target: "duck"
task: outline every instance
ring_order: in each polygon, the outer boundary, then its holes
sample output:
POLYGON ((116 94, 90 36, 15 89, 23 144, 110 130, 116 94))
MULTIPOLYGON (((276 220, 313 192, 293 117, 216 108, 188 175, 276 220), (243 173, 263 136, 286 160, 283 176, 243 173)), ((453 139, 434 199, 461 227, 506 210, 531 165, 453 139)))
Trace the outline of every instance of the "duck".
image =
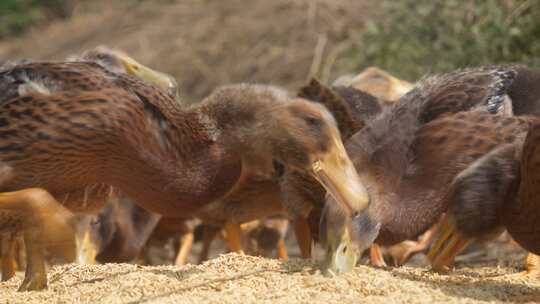
MULTIPOLYGON (((309 83, 299 90, 298 96, 325 105, 334 116, 338 124, 342 138, 346 140, 363 127, 365 122, 380 114, 383 106, 374 96, 348 86, 334 86, 330 88, 325 86, 316 79, 311 79, 309 83)), ((308 260, 311 256, 313 234, 318 230, 308 223, 318 216, 317 210, 322 210, 326 191, 312 177, 298 172, 286 171, 280 181, 283 200, 283 204, 292 223, 293 228, 299 246, 301 257, 308 260)))
MULTIPOLYGON (((387 109, 391 104, 382 100, 379 96, 375 96, 358 89, 357 86, 362 85, 362 81, 356 81, 352 87, 352 81, 338 80, 330 87, 326 87, 314 79, 301 89, 299 95, 305 98, 323 103, 332 112, 338 123, 343 140, 346 140, 359 130, 368 122, 387 109)), ((311 257, 312 240, 318 240, 315 234, 318 229, 318 224, 325 197, 324 190, 311 178, 295 172, 285 175, 282 186, 285 198, 284 203, 293 222, 302 257, 307 258, 311 257), (310 223, 317 222, 315 226, 310 223)), ((381 249, 376 243, 370 247, 370 258, 371 264, 379 267, 387 266, 382 253, 386 252, 391 256, 396 266, 403 265, 413 253, 424 250, 428 247, 434 227, 419 238, 419 242, 408 240, 388 248, 381 249)), ((394 82, 390 82, 391 79, 384 78, 378 80, 379 85, 386 79, 389 85, 385 87, 399 91, 401 88, 390 85, 398 80, 385 72, 383 76, 392 77, 394 82)), ((368 85, 362 88, 370 88, 368 85)), ((367 73, 363 71, 360 75, 367 73)))
POLYGON ((492 150, 505 140, 490 133, 479 141, 470 141, 470 136, 462 129, 481 131, 486 129, 483 123, 496 115, 505 115, 510 102, 506 95, 517 73, 510 67, 487 67, 469 68, 423 78, 416 85, 414 89, 405 95, 393 106, 373 120, 346 141, 346 148, 368 193, 369 199, 368 208, 353 216, 353 229, 345 234, 356 247, 342 248, 343 241, 332 239, 336 232, 347 230, 342 225, 344 218, 351 218, 351 211, 335 205, 331 197, 327 197, 321 217, 320 237, 327 250, 324 265, 328 272, 335 273, 351 270, 347 250, 363 251, 374 243, 384 246, 390 246, 408 239, 413 239, 434 225, 448 208, 448 202, 445 198, 446 190, 452 179, 470 164, 492 150))
POLYGON ((178 98, 179 90, 177 81, 174 77, 166 73, 158 71, 142 64, 122 50, 109 47, 105 45, 100 45, 84 51, 80 54, 68 56, 66 61, 71 62, 92 62, 100 65, 110 71, 117 74, 126 74, 134 76, 154 84, 162 88, 178 98))
POLYGON ((448 271, 456 256, 474 241, 487 241, 496 237, 506 230, 516 243, 529 252, 525 261, 526 271, 517 275, 540 276, 540 238, 537 231, 540 227, 537 222, 538 188, 540 169, 540 117, 536 115, 524 115, 503 118, 492 121, 490 128, 500 136, 508 140, 470 165, 453 180, 448 195, 450 207, 428 256, 435 271, 444 272, 448 271))
POLYGON ((157 86, 129 75, 115 74, 94 63, 78 62, 40 62, 20 65, 0 72, 0 86, 2 93, 0 124, 0 158, 2 162, 0 192, 0 226, 2 231, 12 227, 23 232, 27 250, 27 270, 19 290, 38 290, 46 288, 47 282, 40 239, 55 236, 68 229, 59 209, 74 213, 92 212, 103 208, 112 193, 117 189, 148 210, 171 217, 191 216, 205 205, 232 192, 242 175, 243 164, 269 153, 287 169, 308 172, 320 181, 345 209, 361 210, 367 206, 366 193, 345 150, 333 117, 325 108, 299 98, 291 99, 281 92, 261 85, 238 84, 221 87, 200 103, 192 107, 181 107, 172 95, 157 86))
MULTIPOLYGON (((432 247, 428 255, 434 270, 444 272, 448 271, 455 257, 474 241, 486 241, 500 234, 500 230, 504 230, 504 226, 493 222, 496 217, 500 221, 500 215, 495 215, 492 206, 479 204, 476 200, 462 198, 462 193, 468 193, 470 185, 463 184, 462 180, 473 181, 477 178, 479 183, 490 184, 494 187, 504 187, 497 194, 501 196, 495 199, 499 207, 504 205, 503 201, 516 201, 517 189, 522 185, 514 180, 521 178, 516 172, 520 162, 526 160, 519 157, 519 151, 512 157, 506 154, 513 148, 506 148, 499 152, 487 156, 482 162, 478 161, 479 168, 472 167, 465 173, 457 177, 453 182, 450 197, 453 203, 452 213, 445 217, 441 224, 440 232, 436 236, 437 240, 432 247), (479 221, 476 228, 458 226, 470 226, 470 220, 468 212, 478 212, 480 207, 490 210, 490 214, 478 213, 481 218, 491 217, 491 221, 479 221), (489 172, 498 172, 503 181, 489 180, 485 177, 489 172), (512 161, 514 167, 510 166, 503 168, 502 163, 506 164, 512 161), (510 180, 514 183, 513 188, 509 188, 510 180), (489 164, 494 166, 488 169, 489 164)), ((516 73, 515 79, 509 89, 506 97, 511 101, 512 108, 511 114, 520 118, 505 119, 502 123, 511 125, 513 119, 517 119, 520 124, 526 123, 522 119, 535 121, 531 116, 540 116, 540 90, 537 85, 540 81, 540 69, 536 69, 520 64, 508 64, 505 68, 512 68, 516 73)), ((537 274, 539 262, 537 255, 529 252, 525 262, 527 273, 537 274)), ((480 189, 469 192, 482 196, 488 195, 487 189, 480 189)), ((522 140, 517 140, 513 145, 522 146, 524 134, 520 135, 522 140)), ((508 136, 519 138, 521 129, 516 129, 517 134, 508 136)))
POLYGON ((396 102, 405 94, 413 88, 413 84, 394 76, 380 68, 375 66, 371 66, 363 70, 358 75, 344 75, 336 79, 331 85, 335 87, 352 87, 356 89, 369 94, 378 98, 382 105, 390 105, 396 102))
MULTIPOLYGON (((99 46, 95 48, 88 50, 79 55, 73 55, 68 57, 68 61, 90 62, 99 65, 108 71, 120 74, 130 74, 143 80, 155 83, 172 94, 177 91, 177 85, 175 80, 171 76, 154 70, 141 64, 123 51, 105 46, 99 46)), ((96 234, 88 234, 91 232, 90 223, 95 220, 95 216, 92 215, 88 216, 81 216, 73 221, 78 223, 75 225, 76 260, 80 263, 92 264, 102 242, 98 239, 96 234)), ((20 256, 25 255, 19 250, 8 254, 2 254, 2 260, 3 268, 2 277, 3 281, 7 280, 13 276, 18 265, 22 265, 20 256), (20 263, 16 263, 12 258, 18 259, 20 263)), ((19 88, 21 92, 12 93, 8 96, 21 93, 26 94, 34 89, 38 93, 47 89, 32 82, 24 83, 25 80, 23 75, 23 79, 18 79, 22 84, 19 88)), ((9 235, 4 237, 5 248, 24 248, 24 244, 15 242, 20 242, 21 238, 9 235)), ((13 61, 6 61, 0 68, 0 70, 6 70, 17 66, 18 65, 30 63, 34 61, 27 59, 22 59, 13 61)), ((80 89, 85 89, 84 85, 77 80, 73 81, 68 78, 65 78, 57 81, 69 82, 80 89)), ((69 260, 69 249, 66 255, 60 252, 55 255, 60 255, 69 260)))

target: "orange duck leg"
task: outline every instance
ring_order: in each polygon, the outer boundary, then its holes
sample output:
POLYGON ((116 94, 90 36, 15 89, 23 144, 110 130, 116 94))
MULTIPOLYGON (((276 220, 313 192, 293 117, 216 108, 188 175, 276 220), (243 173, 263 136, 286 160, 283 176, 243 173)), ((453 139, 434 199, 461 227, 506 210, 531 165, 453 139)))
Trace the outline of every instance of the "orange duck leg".
POLYGON ((224 227, 225 232, 226 236, 226 241, 231 251, 241 254, 245 254, 244 253, 242 246, 242 230, 240 226, 240 224, 232 223, 226 223, 224 227))
MULTIPOLYGON (((66 210, 45 190, 38 188, 31 188, 13 192, 8 192, 0 194, 0 213, 3 219, 8 221, 10 226, 18 230, 23 232, 26 248, 27 264, 25 277, 18 291, 37 290, 44 289, 47 285, 47 281, 43 251, 44 246, 52 245, 70 250, 74 255, 74 245, 71 238, 72 227, 70 225, 70 213, 66 210)), ((8 249, 13 253, 13 238, 9 243, 8 249)), ((13 260, 13 255, 7 258, 13 260)))
POLYGON ((1 258, 2 258, 1 262, 2 272, 2 281, 6 281, 14 276, 18 265, 17 265, 15 257, 16 257, 16 240, 13 233, 6 233, 1 237, 0 252, 1 258))
POLYGON ((293 221, 294 225, 294 231, 295 235, 300 251, 301 257, 305 259, 311 258, 312 241, 311 230, 306 218, 302 217, 303 216, 299 216, 293 221))

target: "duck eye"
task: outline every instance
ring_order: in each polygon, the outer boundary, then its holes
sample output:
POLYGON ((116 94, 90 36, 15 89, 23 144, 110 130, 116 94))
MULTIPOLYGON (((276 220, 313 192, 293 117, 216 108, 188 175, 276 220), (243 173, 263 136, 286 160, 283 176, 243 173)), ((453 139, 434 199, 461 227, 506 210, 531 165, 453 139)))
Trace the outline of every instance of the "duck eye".
POLYGON ((93 226, 99 225, 101 223, 101 219, 99 218, 93 218, 90 223, 93 226))
POLYGON ((322 125, 322 121, 318 118, 312 117, 306 117, 305 120, 308 125, 312 127, 320 127, 322 125))
POLYGON ((279 178, 280 178, 284 175, 285 171, 285 168, 283 164, 276 160, 273 160, 273 166, 276 173, 279 178))

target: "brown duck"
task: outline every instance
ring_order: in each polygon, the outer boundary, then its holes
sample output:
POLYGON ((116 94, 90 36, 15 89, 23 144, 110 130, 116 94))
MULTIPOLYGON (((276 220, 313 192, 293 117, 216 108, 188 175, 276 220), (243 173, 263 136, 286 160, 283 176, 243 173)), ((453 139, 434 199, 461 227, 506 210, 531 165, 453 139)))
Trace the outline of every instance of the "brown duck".
POLYGON ((504 138, 494 136, 493 140, 471 141, 474 137, 463 131, 463 124, 469 124, 467 130, 475 130, 479 133, 485 129, 484 122, 491 119, 491 112, 501 112, 509 102, 504 98, 516 74, 513 69, 501 67, 487 67, 457 71, 443 75, 422 79, 413 90, 401 98, 397 104, 370 122, 347 141, 346 147, 369 194, 370 202, 366 210, 353 216, 353 229, 344 234, 353 240, 354 248, 340 248, 342 241, 333 239, 333 235, 344 230, 342 226, 343 216, 350 218, 353 211, 339 208, 328 198, 321 219, 321 237, 329 250, 326 263, 331 271, 339 272, 350 268, 348 250, 363 251, 374 242, 387 246, 409 239, 413 239, 433 225, 447 208, 448 203, 445 199, 445 190, 452 179, 474 161, 495 148, 495 144, 504 143, 504 138))
POLYGON ((0 226, 3 231, 7 229, 23 230, 28 256, 27 270, 20 290, 43 289, 47 284, 42 252, 42 238, 56 236, 67 229, 60 212, 64 207, 74 212, 86 212, 101 209, 115 187, 149 210, 171 216, 189 216, 206 204, 222 197, 234 189, 242 173, 243 163, 269 152, 288 169, 309 172, 322 183, 344 208, 359 211, 366 207, 366 194, 344 149, 332 116, 322 107, 300 99, 290 100, 279 92, 258 85, 238 85, 221 88, 195 107, 182 109, 170 94, 153 85, 128 75, 117 74, 104 69, 97 63, 33 63, 17 66, 0 73, 0 88, 3 93, 0 108, 0 156, 1 166, 0 226))
POLYGON ((493 238, 506 229, 518 244, 532 253, 528 259, 528 271, 538 274, 539 269, 536 254, 540 254, 540 238, 537 233, 540 228, 538 223, 537 200, 540 148, 540 119, 534 116, 500 118, 491 122, 490 129, 508 139, 508 143, 502 144, 492 151, 476 161, 454 179, 449 191, 448 198, 451 207, 448 214, 442 224, 439 238, 432 248, 430 255, 434 269, 443 270, 453 262, 454 257, 473 241, 493 238))
MULTIPOLYGON (((130 74, 146 81, 153 82, 172 92, 176 92, 176 83, 172 77, 163 73, 155 71, 141 64, 122 51, 108 48, 104 46, 101 46, 85 52, 81 55, 71 56, 70 60, 74 61, 76 60, 95 63, 112 72, 124 74, 130 74)), ((97 252, 98 248, 102 242, 96 238, 96 234, 90 235, 89 223, 93 220, 93 216, 83 216, 75 220, 76 232, 76 249, 77 261, 87 263, 93 260, 97 252)), ((14 235, 4 237, 4 242, 2 258, 2 280, 6 280, 10 278, 14 275, 15 269, 16 247, 23 248, 20 244, 15 244, 15 240, 20 240, 14 235)), ((48 88, 27 82, 28 79, 19 79, 22 92, 26 94, 34 89, 38 94, 48 88)), ((19 64, 32 62, 29 60, 19 60, 14 62, 6 62, 0 69, 1 70, 12 68, 19 64)), ((69 256, 69 250, 65 254, 59 252, 56 254, 69 256)))
MULTIPOLYGON (((305 98, 318 101, 327 106, 334 115, 341 131, 342 137, 346 140, 356 132, 366 123, 373 119, 388 107, 387 103, 351 86, 334 86, 329 89, 313 79, 310 84, 301 89, 300 95, 305 98)), ((307 258, 311 256, 311 240, 318 229, 318 219, 315 226, 309 224, 317 218, 324 205, 324 191, 313 178, 295 172, 285 173, 282 186, 285 198, 284 203, 293 221, 298 242, 300 246, 302 257, 307 258)), ((382 249, 391 256, 395 265, 401 265, 415 252, 423 250, 428 247, 432 230, 418 241, 408 240, 390 248, 382 249)), ((380 248, 375 244, 370 247, 371 264, 379 266, 386 265, 380 248)), ((363 84, 357 80, 356 85, 363 84)), ((382 80, 378 79, 381 84, 382 80)))
MULTIPOLYGON (((338 124, 342 137, 345 141, 356 132, 361 129, 366 122, 372 119, 382 112, 383 106, 376 98, 368 94, 350 87, 342 86, 326 87, 313 78, 309 84, 300 89, 299 96, 325 105, 334 116, 338 124)), ((302 257, 311 258, 311 241, 318 228, 318 220, 316 228, 309 224, 310 220, 317 217, 324 205, 325 189, 318 184, 316 180, 308 175, 292 171, 286 171, 281 181, 281 187, 283 194, 283 203, 292 222, 302 257)))
POLYGON ((514 114, 520 117, 510 117, 491 122, 490 131, 499 134, 505 130, 507 138, 515 138, 514 142, 500 147, 469 166, 470 167, 455 178, 448 195, 448 199, 452 207, 442 223, 437 242, 432 247, 428 256, 431 260, 433 268, 437 270, 445 270, 452 264, 455 257, 473 241, 490 239, 506 228, 520 245, 531 252, 527 258, 526 264, 529 273, 539 274, 540 259, 533 253, 538 253, 538 241, 535 237, 534 206, 534 182, 537 169, 535 170, 537 122, 536 116, 526 116, 526 114, 540 114, 540 70, 532 69, 522 65, 511 65, 518 74, 509 89, 508 95, 512 102, 514 114), (524 130, 523 125, 530 127, 524 130))

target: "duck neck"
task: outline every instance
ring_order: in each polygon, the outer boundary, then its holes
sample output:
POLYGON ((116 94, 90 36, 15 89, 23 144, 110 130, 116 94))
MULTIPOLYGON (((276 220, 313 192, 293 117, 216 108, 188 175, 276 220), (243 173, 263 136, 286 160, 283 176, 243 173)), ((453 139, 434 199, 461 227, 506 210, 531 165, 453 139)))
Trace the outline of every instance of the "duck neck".
POLYGON ((235 98, 228 95, 224 97, 219 95, 210 97, 196 110, 200 120, 207 123, 209 136, 222 150, 227 159, 244 163, 243 170, 254 170, 267 172, 273 170, 272 159, 275 154, 271 143, 275 141, 273 133, 277 128, 268 125, 268 121, 275 122, 275 120, 267 119, 272 113, 272 108, 279 106, 282 101, 274 100, 281 95, 281 91, 273 92, 272 88, 263 88, 268 91, 269 98, 265 99, 265 95, 249 96, 257 90, 243 91, 246 96, 235 98), (239 99, 244 98, 249 100, 239 99))
MULTIPOLYGON (((440 216, 446 209, 444 201, 437 191, 430 188, 419 188, 415 186, 407 185, 409 181, 403 181, 401 185, 397 181, 385 183, 384 185, 366 182, 371 202, 368 208, 368 212, 372 218, 381 225, 378 237, 375 242, 381 245, 393 245, 402 241, 415 238, 436 223, 440 216)), ((362 179, 364 183, 367 180, 362 179)))
POLYGON ((205 120, 200 111, 192 110, 184 110, 178 105, 165 110, 143 101, 143 108, 135 112, 131 111, 124 112, 125 117, 117 119, 115 125, 121 135, 117 138, 119 142, 115 147, 121 161, 109 160, 110 183, 119 188, 146 209, 170 216, 186 216, 208 203, 222 196, 229 191, 239 178, 240 164, 236 159, 227 154, 224 147, 219 144, 211 122, 205 120))

